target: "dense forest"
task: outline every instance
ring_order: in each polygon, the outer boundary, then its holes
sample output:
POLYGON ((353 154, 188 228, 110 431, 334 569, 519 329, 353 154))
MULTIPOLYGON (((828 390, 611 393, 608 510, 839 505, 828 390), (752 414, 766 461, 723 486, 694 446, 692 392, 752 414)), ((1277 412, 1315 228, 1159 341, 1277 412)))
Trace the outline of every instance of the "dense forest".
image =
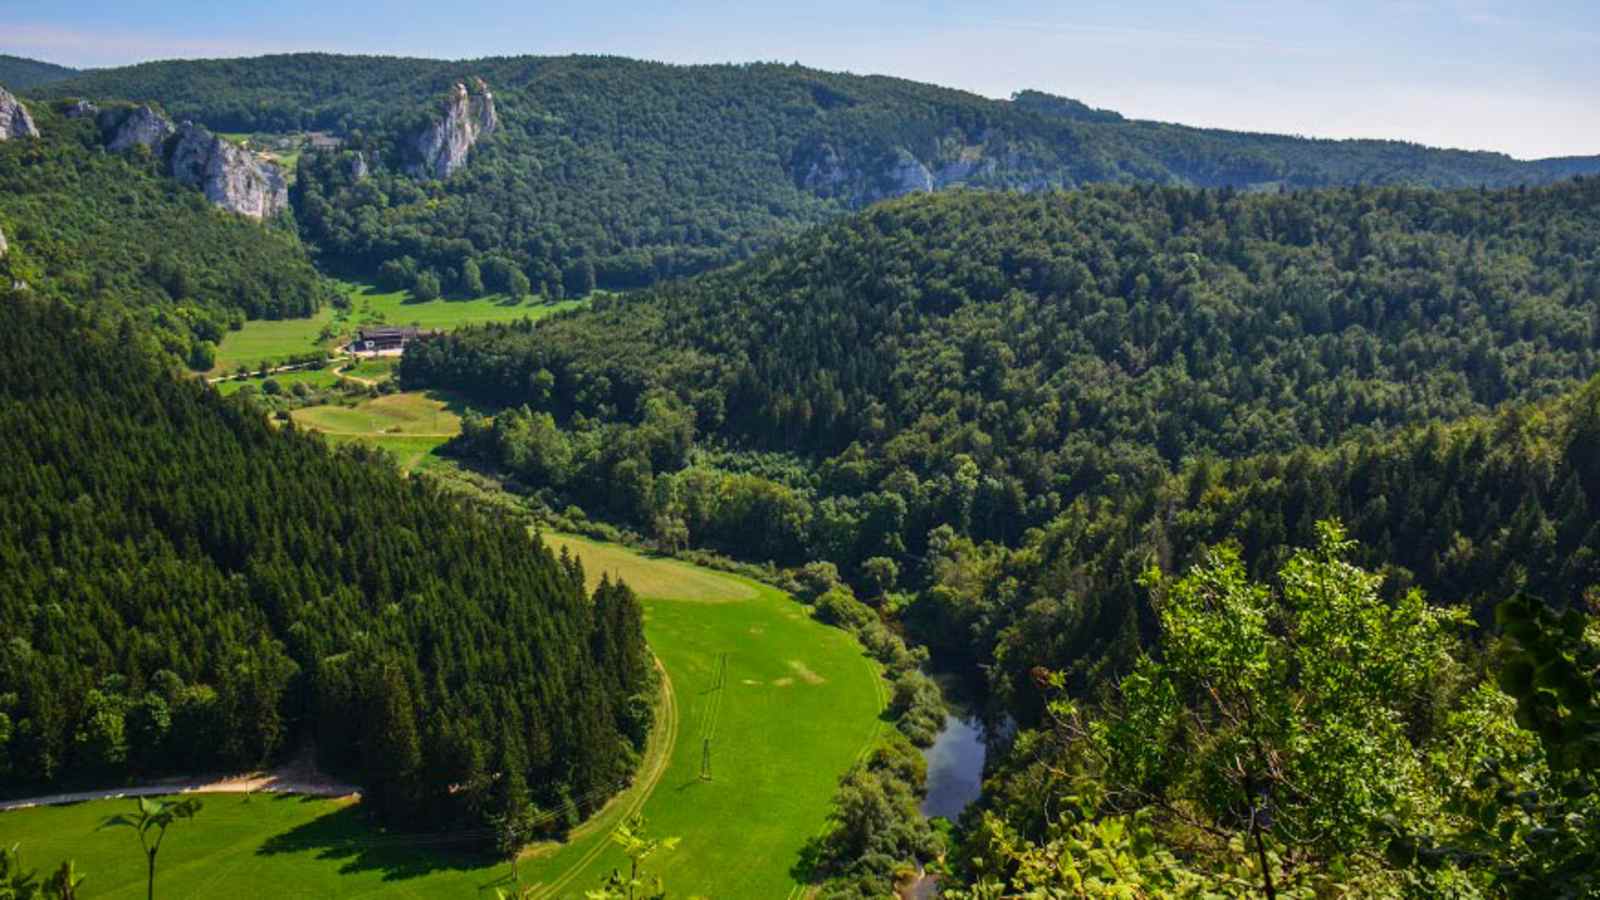
POLYGON ((111 154, 104 152, 93 117, 70 118, 48 104, 34 103, 31 110, 41 133, 39 138, 0 142, 0 231, 7 237, 8 251, 0 261, 0 279, 8 286, 19 279, 36 292, 83 308, 110 327, 126 317, 139 323, 134 336, 202 369, 211 367, 216 344, 247 319, 308 316, 334 296, 291 227, 264 225, 215 209, 201 193, 160 175, 158 162, 147 153, 111 154))
POLYGON ((201 383, 173 376, 122 330, 95 330, 79 312, 41 298, 13 293, 0 301, 0 442, 6 462, 0 478, 0 784, 9 791, 182 772, 219 771, 257 766, 312 746, 328 770, 358 781, 373 809, 401 828, 457 830, 518 848, 537 830, 561 831, 598 806, 628 780, 650 724, 654 673, 643 641, 640 605, 626 588, 607 584, 586 595, 580 565, 542 550, 518 523, 464 505, 419 480, 403 478, 375 452, 353 447, 331 454, 319 438, 276 429, 244 400, 225 400, 201 383))
POLYGON ((1554 401, 1508 405, 1494 415, 1415 427, 1393 436, 1230 461, 1203 459, 1141 494, 1079 504, 1013 549, 952 539, 929 563, 936 575, 907 614, 914 630, 938 643, 935 658, 972 658, 990 674, 992 709, 1019 717, 1025 726, 993 757, 982 809, 971 813, 959 867, 979 898, 1053 883, 1052 860, 1187 895, 1206 885, 1225 885, 1224 895, 1254 895, 1266 872, 1284 894, 1339 885, 1382 896, 1590 897, 1600 888, 1595 830, 1600 717, 1600 477, 1600 379, 1554 401))
POLYGON ((400 366, 404 384, 449 387, 513 411, 466 426, 462 448, 495 460, 553 497, 649 532, 686 528, 688 541, 738 556, 790 564, 823 557, 857 579, 869 559, 887 556, 909 572, 944 534, 1013 544, 1084 497, 1111 495, 1149 483, 1195 455, 1239 456, 1328 444, 1348 435, 1482 412, 1503 401, 1551 396, 1597 372, 1596 323, 1600 303, 1600 181, 1495 193, 1356 188, 1269 196, 1183 189, 1104 187, 1040 196, 963 192, 892 201, 734 269, 640 295, 598 301, 587 310, 541 322, 470 329, 414 346, 400 366))
POLYGON ((20 91, 83 74, 80 70, 32 59, 4 54, 0 54, 0 86, 4 86, 13 91, 20 91))
MULTIPOLYGON (((1258 895, 1264 875, 1293 897, 1335 884, 1375 894, 1529 895, 1588 868, 1596 845, 1575 823, 1592 813, 1592 784, 1563 781, 1590 725, 1557 725, 1556 706, 1517 708, 1517 691, 1569 691, 1576 709, 1593 693, 1594 649, 1582 635, 1600 548, 1600 383, 1579 389, 1594 372, 1600 296, 1600 184, 1587 180, 1547 188, 1460 192, 1359 188, 1263 195, 1140 186, 1031 196, 962 192, 888 202, 732 269, 533 324, 475 328, 415 345, 401 363, 407 385, 447 385, 511 409, 468 424, 456 447, 511 472, 557 513, 617 519, 671 547, 690 544, 797 568, 799 582, 831 560, 878 615, 931 648, 934 664, 984 676, 988 713, 1024 729, 997 747, 984 807, 968 816, 955 873, 980 898, 1072 883, 1060 865, 1186 894, 1258 895), (1510 630, 1530 643, 1483 653, 1497 612, 1530 622, 1572 610, 1543 645, 1533 624, 1510 630), (1275 832, 1258 829, 1237 797, 1271 792, 1275 832), (1399 760, 1389 782, 1309 778, 1310 773, 1366 771, 1399 760), (1539 688, 1504 666, 1519 653, 1541 654, 1539 688), (1262 657, 1261 670, 1232 671, 1229 640, 1262 657), (1275 717, 1255 731, 1233 727, 1257 703, 1275 717), (1243 774, 1225 756, 1243 746, 1262 756, 1243 774), (1257 672, 1234 696, 1205 687, 1257 672), (1237 620, 1260 628, 1242 636, 1210 623, 1237 620)), ((871 896, 886 889, 888 865, 856 864, 836 895, 871 896)), ((886 825, 881 837, 906 853, 906 836, 886 825)))
POLYGON ((325 253, 374 273, 386 261, 437 277, 446 290, 469 290, 469 269, 519 270, 535 289, 550 295, 633 288, 739 261, 799 230, 886 196, 953 185, 1031 190, 1108 181, 1239 187, 1303 187, 1360 183, 1468 187, 1542 183, 1600 170, 1600 159, 1579 158, 1521 162, 1500 154, 1430 149, 1398 142, 1309 140, 1134 121, 1069 100, 1028 91, 1007 102, 899 79, 836 74, 789 65, 674 66, 607 57, 519 57, 456 61, 306 54, 248 59, 161 62, 98 71, 36 89, 41 96, 156 100, 177 118, 193 118, 221 131, 329 130, 345 139, 346 151, 305 157, 296 204, 304 234, 325 253), (473 148, 471 165, 442 182, 418 182, 404 172, 404 154, 452 84, 482 77, 495 94, 501 129, 473 148))

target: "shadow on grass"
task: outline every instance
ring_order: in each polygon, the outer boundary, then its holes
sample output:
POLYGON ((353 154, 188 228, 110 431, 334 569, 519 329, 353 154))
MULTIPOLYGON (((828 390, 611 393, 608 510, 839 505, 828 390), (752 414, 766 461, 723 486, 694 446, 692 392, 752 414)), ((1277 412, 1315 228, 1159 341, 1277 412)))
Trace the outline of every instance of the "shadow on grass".
MULTIPOLYGON (((399 305, 403 310, 406 306, 460 303, 476 303, 488 298, 483 296, 443 296, 430 300, 421 299, 414 292, 408 291, 399 305)), ((546 300, 537 295, 531 294, 520 301, 509 294, 493 294, 492 306, 509 309, 521 307, 534 308, 547 305, 554 305, 557 301, 546 300)))
POLYGON ((824 874, 823 865, 827 852, 827 842, 824 836, 819 835, 809 838, 801 850, 799 857, 789 871, 789 875, 799 884, 808 885, 821 881, 824 874))
POLYGON ((496 859, 475 849, 485 839, 481 833, 405 833, 385 831, 375 826, 359 804, 352 804, 268 838, 256 851, 257 855, 308 854, 320 860, 341 860, 340 874, 379 871, 385 881, 407 880, 445 871, 461 872, 479 871, 493 865, 496 859))

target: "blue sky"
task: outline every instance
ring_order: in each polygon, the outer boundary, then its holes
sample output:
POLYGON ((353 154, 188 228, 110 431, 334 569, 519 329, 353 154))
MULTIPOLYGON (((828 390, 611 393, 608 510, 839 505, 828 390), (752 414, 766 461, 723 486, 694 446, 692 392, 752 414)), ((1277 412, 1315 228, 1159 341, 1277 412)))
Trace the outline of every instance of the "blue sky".
POLYGON ((897 75, 1001 97, 1028 87, 1071 96, 1139 118, 1329 137, 1392 137, 1445 146, 1501 150, 1520 157, 1600 153, 1600 9, 1594 0, 1358 0, 1334 2, 1240 0, 1226 3, 1124 2, 1047 3, 1028 0, 911 3, 814 0, 777 4, 704 0, 671 3, 479 0, 464 4, 429 0, 352 4, 323 0, 0 0, 0 51, 82 66, 112 65, 158 58, 246 55, 304 49, 458 58, 502 54, 610 53, 676 62, 797 61, 821 68, 897 75))

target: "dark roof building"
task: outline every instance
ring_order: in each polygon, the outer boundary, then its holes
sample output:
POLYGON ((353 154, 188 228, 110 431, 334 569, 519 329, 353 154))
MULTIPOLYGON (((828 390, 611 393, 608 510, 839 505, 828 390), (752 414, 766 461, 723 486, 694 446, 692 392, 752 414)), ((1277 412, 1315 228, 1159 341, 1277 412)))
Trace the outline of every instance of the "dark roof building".
POLYGON ((359 329, 356 338, 349 347, 350 351, 359 353, 400 350, 408 343, 418 337, 435 333, 431 331, 425 331, 415 326, 373 326, 359 329))

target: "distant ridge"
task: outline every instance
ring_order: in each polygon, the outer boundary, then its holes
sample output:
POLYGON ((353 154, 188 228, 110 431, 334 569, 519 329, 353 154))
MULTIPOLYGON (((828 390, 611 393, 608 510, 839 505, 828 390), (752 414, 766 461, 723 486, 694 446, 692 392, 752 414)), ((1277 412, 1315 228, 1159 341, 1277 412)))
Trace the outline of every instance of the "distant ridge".
POLYGON ((190 118, 220 132, 327 132, 334 140, 299 160, 295 205, 303 236, 340 264, 381 276, 394 287, 436 280, 447 292, 512 288, 511 270, 520 270, 535 293, 558 296, 635 288, 736 263, 805 229, 890 197, 959 187, 1037 192, 1110 182, 1270 191, 1356 185, 1398 185, 1461 189, 1543 185, 1600 170, 1600 156, 1524 161, 1500 153, 1430 148, 1402 141, 1309 139, 1135 120, 1067 98, 1026 90, 1007 101, 899 78, 844 74, 785 64, 673 65, 606 56, 501 57, 456 61, 308 53, 250 58, 158 62, 93 72, 41 87, 33 95, 159 103, 176 122, 190 118), (495 97, 498 128, 443 171, 420 172, 415 162, 419 136, 438 132, 447 98, 480 78, 495 97))
POLYGON ((62 66, 47 62, 12 55, 0 54, 0 85, 14 91, 26 90, 42 85, 67 79, 82 74, 81 70, 62 66))

